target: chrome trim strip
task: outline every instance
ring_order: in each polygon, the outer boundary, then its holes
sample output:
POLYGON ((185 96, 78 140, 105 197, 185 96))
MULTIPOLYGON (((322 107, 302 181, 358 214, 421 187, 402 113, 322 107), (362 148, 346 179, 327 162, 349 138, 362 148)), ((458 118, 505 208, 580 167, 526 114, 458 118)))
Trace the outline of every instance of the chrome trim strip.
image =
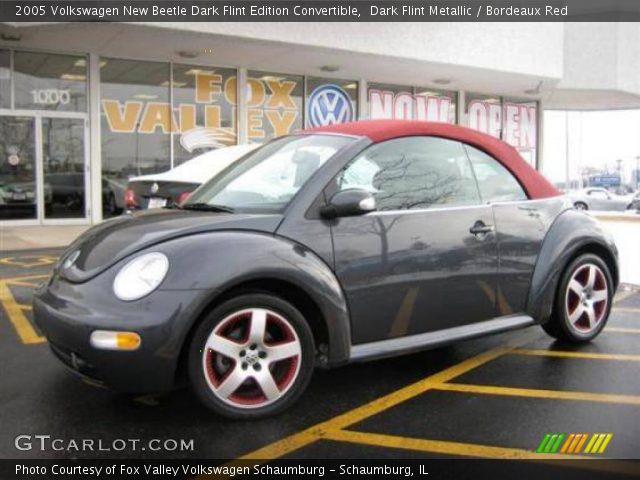
POLYGON ((489 202, 481 204, 475 204, 460 206, 430 208, 403 210, 384 210, 371 212, 365 215, 374 216, 394 215, 405 214, 412 214, 433 212, 446 211, 454 211, 466 209, 476 209, 494 206, 509 205, 527 205, 535 203, 545 202, 556 199, 560 199, 563 197, 559 196, 557 197, 551 197, 540 199, 511 201, 497 202, 489 202))
POLYGON ((467 325, 437 331, 356 345, 351 346, 349 361, 360 361, 396 355, 429 348, 433 348, 457 341, 529 326, 535 324, 534 319, 527 315, 509 315, 467 325))
POLYGON ((382 216, 391 215, 412 214, 416 214, 434 212, 446 211, 469 210, 473 210, 483 208, 491 207, 491 204, 473 204, 473 205, 446 207, 419 209, 395 210, 389 210, 375 211, 365 214, 365 216, 382 216))

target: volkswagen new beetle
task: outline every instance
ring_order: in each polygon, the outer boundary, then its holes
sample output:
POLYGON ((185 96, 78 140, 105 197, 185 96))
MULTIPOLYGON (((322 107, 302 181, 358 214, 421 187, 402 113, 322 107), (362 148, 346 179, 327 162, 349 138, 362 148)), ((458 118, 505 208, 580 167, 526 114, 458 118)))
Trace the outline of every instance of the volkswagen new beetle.
POLYGON ((462 127, 436 123, 397 121, 367 121, 313 129, 275 139, 236 162, 193 193, 180 207, 140 212, 110 220, 89 230, 66 249, 48 282, 39 287, 34 298, 34 316, 56 356, 76 373, 121 391, 142 392, 167 390, 187 379, 203 403, 220 414, 236 418, 252 418, 281 412, 303 393, 315 366, 329 367, 415 351, 473 337, 539 324, 552 336, 568 342, 586 342, 597 336, 607 321, 618 280, 617 251, 611 238, 594 218, 576 210, 511 147, 501 141, 462 127))

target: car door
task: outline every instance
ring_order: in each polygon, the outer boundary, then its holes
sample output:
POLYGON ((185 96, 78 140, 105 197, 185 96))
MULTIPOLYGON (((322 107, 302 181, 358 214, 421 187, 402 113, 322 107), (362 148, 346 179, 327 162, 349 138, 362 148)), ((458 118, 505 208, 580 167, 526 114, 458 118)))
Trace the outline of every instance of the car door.
POLYGON ((605 211, 610 210, 611 203, 609 199, 609 194, 605 190, 597 189, 593 189, 588 192, 590 205, 593 210, 605 211))
POLYGON ((373 145, 348 164, 325 191, 327 199, 337 191, 353 188, 366 188, 374 194, 378 210, 362 216, 337 218, 331 226, 335 272, 345 291, 352 321, 352 342, 358 344, 466 325, 494 317, 497 264, 497 251, 492 208, 481 204, 476 182, 463 146, 459 142, 433 137, 406 137, 373 145))
POLYGON ((515 177, 495 159, 484 152, 469 145, 464 145, 474 170, 483 203, 491 205, 495 221, 495 227, 499 256, 498 276, 496 298, 497 315, 501 316, 520 313, 525 310, 532 276, 544 238, 551 224, 560 212, 567 207, 562 197, 556 197, 538 200, 529 200, 523 188, 515 177))

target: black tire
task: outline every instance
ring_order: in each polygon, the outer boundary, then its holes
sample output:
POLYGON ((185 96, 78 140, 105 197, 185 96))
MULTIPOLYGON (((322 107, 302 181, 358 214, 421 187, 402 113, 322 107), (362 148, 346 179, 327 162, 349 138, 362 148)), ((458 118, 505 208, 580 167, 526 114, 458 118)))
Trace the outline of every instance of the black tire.
MULTIPOLYGON (((200 401, 207 407, 222 416, 233 419, 253 419, 266 417, 280 413, 295 403, 306 388, 313 373, 315 358, 315 350, 313 336, 310 328, 303 316, 294 306, 280 298, 269 294, 245 294, 231 299, 214 308, 202 321, 196 331, 190 346, 188 366, 189 382, 200 401), (230 397, 223 401, 211 384, 211 371, 217 368, 219 361, 223 362, 221 368, 229 368, 228 372, 219 375, 228 377, 220 379, 219 388, 230 375, 230 370, 242 367, 246 375, 257 375, 269 373, 270 378, 277 382, 275 369, 288 360, 267 363, 268 359, 257 360, 254 355, 253 361, 265 365, 262 372, 252 372, 252 368, 257 369, 254 363, 247 368, 244 360, 249 359, 250 348, 255 349, 255 345, 248 346, 251 339, 248 334, 242 342, 248 342, 230 367, 230 358, 208 349, 208 354, 204 352, 209 337, 217 330, 227 327, 221 322, 228 322, 241 317, 237 313, 248 309, 265 309, 277 315, 274 319, 278 324, 284 318, 287 327, 294 330, 300 353, 296 358, 296 373, 283 389, 278 391, 279 397, 275 400, 267 400, 264 388, 260 387, 257 380, 250 378, 242 383, 239 389, 253 388, 261 390, 265 402, 272 402, 262 406, 256 404, 249 407, 241 405, 230 397), (213 360, 209 361, 209 354, 218 356, 213 360), (206 363, 209 371, 204 371, 206 363)), ((261 355, 267 353, 258 347, 255 351, 261 355)), ((265 338, 270 334, 267 329, 272 327, 265 329, 265 338)), ((252 319, 245 328, 251 328, 252 319)), ((237 388, 232 391, 232 395, 236 395, 237 388)), ((241 324, 237 330, 243 329, 241 324)))
POLYGON ((582 210, 584 211, 589 210, 588 206, 586 203, 578 201, 574 203, 574 208, 577 210, 582 210))
MULTIPOLYGON (((581 255, 572 261, 566 268, 561 277, 556 296, 552 316, 542 327, 546 333, 559 340, 571 343, 583 343, 588 342, 597 337, 607 323, 612 305, 614 293, 614 284, 608 265, 598 256, 590 253, 581 255), (582 274, 579 272, 587 270, 589 266, 595 266, 602 273, 602 277, 597 282, 606 284, 606 304, 602 304, 603 301, 598 302, 594 310, 596 318, 600 318, 594 327, 579 327, 570 320, 568 311, 570 302, 576 302, 578 308, 582 302, 576 294, 568 292, 570 283, 576 274, 582 274), (597 308, 601 308, 600 313, 597 308)), ((588 321, 584 313, 580 321, 588 321)), ((591 301, 588 297, 585 302, 591 301)))

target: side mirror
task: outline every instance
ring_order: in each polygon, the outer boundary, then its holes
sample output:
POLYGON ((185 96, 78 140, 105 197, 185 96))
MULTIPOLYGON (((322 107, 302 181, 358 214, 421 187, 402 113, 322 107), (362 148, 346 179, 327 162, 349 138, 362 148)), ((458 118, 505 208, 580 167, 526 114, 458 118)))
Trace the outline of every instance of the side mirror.
POLYGON ((322 217, 329 219, 340 217, 353 216, 362 215, 376 210, 376 204, 375 199, 371 193, 363 189, 348 189, 337 193, 332 197, 328 205, 324 205, 321 209, 320 213, 322 217))

